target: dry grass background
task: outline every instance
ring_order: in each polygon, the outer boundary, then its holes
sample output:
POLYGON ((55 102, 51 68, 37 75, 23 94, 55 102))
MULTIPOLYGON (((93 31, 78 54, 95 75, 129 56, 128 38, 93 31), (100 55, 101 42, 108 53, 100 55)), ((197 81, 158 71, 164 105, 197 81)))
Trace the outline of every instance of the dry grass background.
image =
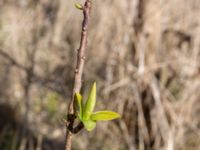
MULTIPOLYGON (((92 20, 90 26, 86 63, 84 72, 83 91, 85 95, 93 80, 97 81, 98 91, 98 109, 107 108, 118 112, 122 115, 122 119, 106 123, 99 123, 96 130, 90 133, 83 131, 74 137, 73 149, 82 150, 152 150, 196 150, 200 149, 200 60, 200 0, 194 0, 109 0, 93 0, 92 20)), ((0 0, 0 7, 0 135, 0 149, 35 149, 39 150, 62 149, 65 133, 63 118, 66 112, 66 105, 70 97, 73 81, 73 72, 76 50, 79 44, 80 28, 82 17, 82 13, 74 8, 75 0, 60 0, 56 1, 46 0, 0 0), (20 137, 21 123, 29 132, 25 139, 20 137)))

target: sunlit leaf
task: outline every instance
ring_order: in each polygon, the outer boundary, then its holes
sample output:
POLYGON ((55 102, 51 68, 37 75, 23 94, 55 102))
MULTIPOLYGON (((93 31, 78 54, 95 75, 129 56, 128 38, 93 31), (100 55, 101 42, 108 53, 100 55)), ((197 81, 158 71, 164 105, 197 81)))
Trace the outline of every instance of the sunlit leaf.
POLYGON ((92 114, 91 113, 90 119, 96 121, 104 121, 116 119, 121 117, 120 116, 118 113, 110 111, 99 111, 97 112, 96 112, 92 114))
POLYGON ((95 81, 91 89, 87 100, 84 108, 83 116, 83 120, 89 120, 90 116, 92 113, 94 109, 96 102, 96 84, 95 81))
POLYGON ((86 120, 88 121, 83 121, 84 126, 88 131, 92 131, 96 126, 96 121, 90 120, 86 120))
POLYGON ((75 93, 75 99, 77 103, 79 110, 79 119, 83 120, 82 119, 83 105, 83 102, 82 97, 80 93, 75 93))

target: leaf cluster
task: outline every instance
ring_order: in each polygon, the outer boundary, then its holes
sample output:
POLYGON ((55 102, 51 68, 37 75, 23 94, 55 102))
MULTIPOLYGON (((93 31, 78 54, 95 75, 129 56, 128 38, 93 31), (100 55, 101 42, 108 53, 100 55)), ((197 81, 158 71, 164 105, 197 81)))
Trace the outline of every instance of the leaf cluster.
POLYGON ((92 131, 96 126, 96 122, 99 121, 106 121, 115 119, 120 118, 120 115, 118 113, 111 111, 106 110, 94 112, 93 111, 95 107, 96 101, 96 83, 94 83, 89 93, 87 100, 84 105, 82 94, 81 96, 80 92, 75 94, 76 103, 77 101, 78 110, 77 114, 79 119, 83 123, 85 128, 89 131, 92 131))

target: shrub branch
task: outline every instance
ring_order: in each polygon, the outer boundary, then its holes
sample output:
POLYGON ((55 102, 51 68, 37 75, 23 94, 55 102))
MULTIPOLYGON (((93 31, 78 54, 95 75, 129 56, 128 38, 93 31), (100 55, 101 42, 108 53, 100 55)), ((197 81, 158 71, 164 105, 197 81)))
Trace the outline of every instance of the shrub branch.
POLYGON ((80 92, 80 91, 82 84, 82 77, 85 59, 85 51, 87 46, 88 28, 89 21, 90 17, 91 7, 92 5, 91 0, 86 0, 82 10, 83 11, 83 15, 82 30, 81 35, 80 46, 77 53, 77 58, 75 71, 74 82, 74 86, 72 94, 71 100, 68 107, 68 112, 66 124, 66 137, 65 146, 65 150, 71 150, 72 139, 72 135, 79 132, 83 127, 83 124, 81 123, 78 124, 77 127, 74 128, 74 122, 76 118, 75 113, 76 111, 74 105, 74 99, 75 93, 80 92))

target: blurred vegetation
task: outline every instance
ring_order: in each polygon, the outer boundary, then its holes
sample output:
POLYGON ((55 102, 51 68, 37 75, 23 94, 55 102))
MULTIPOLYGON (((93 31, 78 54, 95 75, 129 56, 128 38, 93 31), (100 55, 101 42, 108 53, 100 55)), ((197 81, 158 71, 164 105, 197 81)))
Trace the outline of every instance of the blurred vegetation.
MULTIPOLYGON (((122 119, 109 122, 97 123, 97 128, 92 132, 83 131, 74 137, 73 150, 80 150, 174 150, 196 150, 200 149, 200 72, 200 0, 194 0, 120 0, 94 0, 90 26, 82 93, 86 94, 93 81, 97 81, 97 110, 106 109, 118 112, 122 115, 122 119)), ((53 150, 62 149, 64 145, 65 129, 65 124, 64 120, 73 85, 74 63, 80 37, 82 14, 74 6, 75 0, 59 0, 55 1, 47 0, 0 0, 0 150, 34 150, 53 150)))

